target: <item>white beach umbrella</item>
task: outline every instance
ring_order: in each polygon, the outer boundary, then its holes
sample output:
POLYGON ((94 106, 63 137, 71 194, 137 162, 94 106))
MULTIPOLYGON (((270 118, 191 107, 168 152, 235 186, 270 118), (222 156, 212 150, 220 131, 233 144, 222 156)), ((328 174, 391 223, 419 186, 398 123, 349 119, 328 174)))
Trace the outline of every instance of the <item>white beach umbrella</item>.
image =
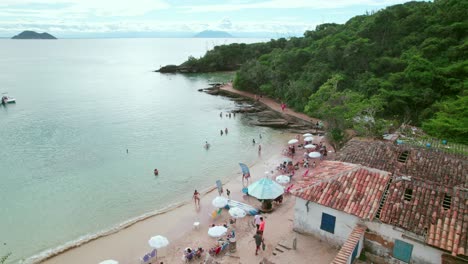
POLYGON ((316 145, 312 144, 308 144, 304 146, 304 148, 309 149, 315 149, 316 147, 316 145))
POLYGON ((313 141, 313 137, 306 137, 305 136, 304 141, 309 142, 313 141))
POLYGON ((238 207, 233 207, 229 209, 229 213, 232 217, 236 218, 236 219, 245 217, 246 216, 246 212, 242 209, 238 207))
POLYGON ((297 139, 292 139, 288 141, 288 144, 295 144, 299 142, 297 139))
POLYGON ((307 134, 303 134, 303 137, 310 137, 314 136, 310 133, 305 133, 307 134))
POLYGON ((157 249, 165 247, 169 244, 169 242, 167 238, 163 236, 158 235, 153 237, 148 241, 148 242, 151 247, 157 249))
POLYGON ((223 226, 215 226, 210 228, 209 227, 208 234, 209 236, 214 237, 218 237, 222 236, 227 232, 227 228, 226 228, 223 226))
POLYGON ((105 260, 99 263, 100 264, 118 264, 118 262, 114 260, 110 259, 109 260, 105 260))
POLYGON ((217 197, 213 199, 212 204, 214 207, 219 208, 224 208, 228 203, 228 199, 224 197, 220 196, 217 196, 217 197))
POLYGON ((321 156, 322 155, 318 152, 312 152, 308 154, 310 158, 320 158, 321 156))
POLYGON ((280 175, 276 177, 276 182, 280 183, 281 184, 285 184, 290 182, 290 177, 286 175, 280 175))

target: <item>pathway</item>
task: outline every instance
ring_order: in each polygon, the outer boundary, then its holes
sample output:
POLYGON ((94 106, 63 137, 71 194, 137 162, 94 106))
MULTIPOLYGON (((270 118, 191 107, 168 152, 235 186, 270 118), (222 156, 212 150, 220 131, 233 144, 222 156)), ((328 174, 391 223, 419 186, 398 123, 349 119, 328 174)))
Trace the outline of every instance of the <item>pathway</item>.
MULTIPOLYGON (((259 102, 262 103, 271 109, 278 112, 298 118, 307 122, 310 122, 314 124, 321 120, 314 118, 310 117, 303 113, 296 112, 288 108, 286 108, 283 112, 281 109, 281 103, 279 103, 272 99, 270 98, 264 97, 262 98, 261 98, 259 102)), ((255 94, 246 91, 242 91, 234 89, 232 85, 232 83, 228 83, 223 86, 220 87, 221 90, 231 93, 240 95, 246 97, 250 98, 255 99, 255 94)))

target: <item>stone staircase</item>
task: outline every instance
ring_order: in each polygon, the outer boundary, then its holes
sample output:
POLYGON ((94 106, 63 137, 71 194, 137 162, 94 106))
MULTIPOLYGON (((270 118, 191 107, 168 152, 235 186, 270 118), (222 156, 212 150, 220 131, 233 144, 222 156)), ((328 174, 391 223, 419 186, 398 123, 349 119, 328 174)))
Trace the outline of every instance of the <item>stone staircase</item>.
POLYGON ((294 238, 290 238, 292 239, 286 239, 281 241, 277 244, 273 250, 272 254, 275 256, 276 256, 283 253, 293 249, 293 244, 294 238))

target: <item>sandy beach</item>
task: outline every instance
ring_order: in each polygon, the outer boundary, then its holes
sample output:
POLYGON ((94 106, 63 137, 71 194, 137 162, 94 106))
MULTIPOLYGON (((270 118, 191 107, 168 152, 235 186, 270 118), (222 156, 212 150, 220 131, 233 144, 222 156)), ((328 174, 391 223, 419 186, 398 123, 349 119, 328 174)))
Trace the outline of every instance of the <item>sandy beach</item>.
MULTIPOLYGON (((193 201, 183 201, 179 206, 164 213, 147 218, 115 233, 99 238, 40 262, 50 264, 65 263, 69 264, 96 263, 108 259, 113 259, 123 263, 140 263, 140 258, 151 251, 148 241, 151 236, 160 235, 167 237, 170 242, 169 246, 158 251, 159 257, 157 263, 184 263, 183 250, 187 247, 203 247, 206 252, 216 244, 216 239, 208 236, 207 231, 212 224, 220 225, 228 222, 230 215, 225 208, 219 216, 212 218, 212 213, 215 209, 210 202, 219 194, 215 188, 215 179, 213 179, 213 186, 202 192, 200 208, 196 208, 193 201), (199 229, 194 229, 193 222, 200 222, 199 229)), ((267 249, 255 256, 255 243, 253 237, 256 230, 252 223, 254 217, 250 216, 237 220, 235 224, 230 226, 237 234, 237 248, 236 252, 208 258, 212 258, 214 263, 258 263, 263 260, 270 261, 264 263, 329 263, 337 253, 337 249, 333 248, 313 237, 295 233, 292 229, 294 214, 294 196, 285 195, 283 203, 275 206, 273 212, 265 215, 266 223, 264 237, 267 249), (275 250, 279 243, 291 243, 293 238, 297 238, 297 250, 284 249, 280 252, 275 250)), ((273 179, 277 175, 282 174, 275 168, 284 158, 282 152, 287 146, 287 141, 297 134, 285 133, 274 145, 263 146, 257 162, 250 167, 252 177, 250 183, 266 176, 266 171, 273 171, 268 176, 273 179)), ((260 209, 260 203, 256 198, 244 195, 242 191, 242 176, 240 170, 226 173, 230 180, 223 185, 225 197, 227 188, 231 191, 231 199, 249 204, 260 209)), ((293 179, 293 183, 301 178, 306 169, 302 168, 297 171, 293 179)), ((302 159, 303 149, 296 154, 295 161, 302 159)), ((190 262, 199 263, 203 261, 197 259, 190 262)))

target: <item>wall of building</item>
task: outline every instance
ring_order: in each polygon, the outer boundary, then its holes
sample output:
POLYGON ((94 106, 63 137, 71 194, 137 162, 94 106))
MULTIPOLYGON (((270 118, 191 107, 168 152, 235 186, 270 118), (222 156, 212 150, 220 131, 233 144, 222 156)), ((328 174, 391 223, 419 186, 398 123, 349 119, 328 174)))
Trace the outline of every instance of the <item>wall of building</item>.
POLYGON ((359 218, 349 214, 311 202, 308 205, 309 210, 307 213, 306 203, 307 201, 297 197, 296 200, 294 216, 294 230, 299 232, 312 234, 316 236, 330 244, 338 247, 343 245, 354 228, 359 221, 359 218), (322 212, 336 217, 335 228, 334 234, 328 232, 320 229, 322 218, 322 212))
POLYGON ((403 236, 404 232, 394 228, 393 226, 376 222, 365 222, 368 229, 365 236, 365 246, 367 250, 376 255, 388 258, 388 263, 404 263, 392 257, 395 239, 397 239, 413 245, 413 249, 411 257, 411 263, 418 264, 437 264, 441 263, 441 257, 444 252, 435 248, 428 246, 422 241, 418 241, 415 239, 411 239, 403 236))

